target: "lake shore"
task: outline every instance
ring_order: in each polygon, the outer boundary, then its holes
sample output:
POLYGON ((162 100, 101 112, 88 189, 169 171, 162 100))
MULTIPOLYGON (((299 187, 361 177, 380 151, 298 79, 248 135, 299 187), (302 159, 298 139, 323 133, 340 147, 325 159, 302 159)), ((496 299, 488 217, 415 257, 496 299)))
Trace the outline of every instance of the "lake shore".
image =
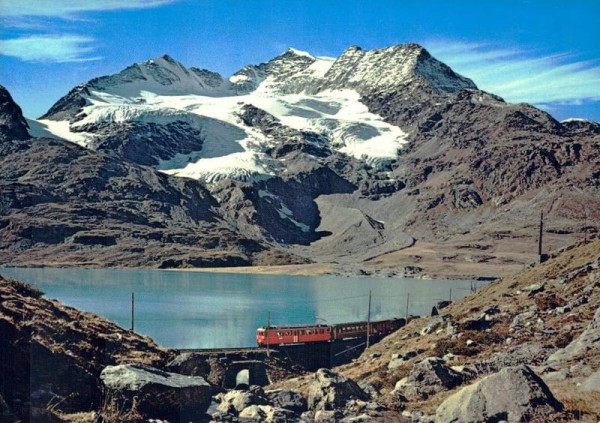
POLYGON ((420 242, 411 247, 385 254, 360 262, 348 261, 282 265, 245 266, 233 267, 181 268, 166 270, 235 274, 320 276, 324 275, 381 277, 392 278, 409 277, 417 279, 440 279, 447 280, 482 279, 487 280, 510 276, 522 270, 536 260, 535 255, 519 250, 512 251, 499 248, 494 252, 485 251, 484 247, 475 244, 469 248, 458 249, 450 245, 443 246, 420 242))

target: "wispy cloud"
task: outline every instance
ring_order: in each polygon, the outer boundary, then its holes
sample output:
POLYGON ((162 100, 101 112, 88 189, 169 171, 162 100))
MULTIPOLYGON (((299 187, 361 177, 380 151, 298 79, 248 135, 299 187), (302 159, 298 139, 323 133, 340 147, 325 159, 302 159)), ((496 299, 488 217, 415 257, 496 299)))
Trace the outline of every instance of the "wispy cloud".
POLYGON ((0 7, 0 16, 9 17, 30 17, 34 16, 41 17, 51 17, 72 18, 81 13, 86 12, 148 8, 155 7, 174 2, 175 0, 66 0, 2 0, 0 7))
POLYGON ((510 48, 502 48, 490 43, 472 43, 441 40, 435 40, 422 43, 434 56, 448 64, 456 71, 472 79, 482 89, 501 96, 510 102, 528 102, 548 109, 555 105, 572 105, 600 101, 600 60, 580 60, 576 55, 570 54, 537 55, 533 52, 510 48))
POLYGON ((114 10, 141 9, 156 7, 175 2, 180 0, 18 0, 0 0, 0 27, 11 29, 10 33, 12 37, 4 35, 5 39, 0 39, 0 55, 15 57, 24 61, 56 63, 92 61, 102 59, 93 53, 96 49, 94 37, 74 34, 81 30, 81 22, 88 20, 90 12, 104 12, 114 10))
POLYGON ((50 62, 54 63, 77 62, 99 60, 101 57, 93 57, 89 55, 95 50, 91 44, 94 40, 92 38, 75 35, 33 35, 16 38, 0 40, 0 54, 18 58, 24 61, 35 62, 50 62))

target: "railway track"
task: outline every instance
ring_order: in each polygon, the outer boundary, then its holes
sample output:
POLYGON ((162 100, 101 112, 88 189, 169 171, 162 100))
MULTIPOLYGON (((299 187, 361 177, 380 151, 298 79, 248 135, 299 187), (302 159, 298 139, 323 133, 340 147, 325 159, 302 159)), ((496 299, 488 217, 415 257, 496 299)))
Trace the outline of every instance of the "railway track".
POLYGON ((204 353, 225 352, 241 352, 239 353, 248 352, 257 352, 261 350, 267 350, 263 347, 235 347, 231 348, 203 348, 181 349, 175 349, 180 353, 204 353))

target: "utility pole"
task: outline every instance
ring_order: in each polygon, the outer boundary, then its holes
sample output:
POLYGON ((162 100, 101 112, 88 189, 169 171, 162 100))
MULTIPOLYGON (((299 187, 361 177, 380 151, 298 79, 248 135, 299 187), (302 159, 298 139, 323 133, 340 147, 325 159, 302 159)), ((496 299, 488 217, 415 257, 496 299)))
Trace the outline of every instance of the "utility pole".
POLYGON ((271 317, 271 313, 269 312, 268 311, 267 327, 265 332, 267 349, 267 357, 270 357, 269 337, 269 330, 271 317))
POLYGON ((539 228, 538 249, 538 255, 540 263, 543 262, 542 250, 543 244, 543 211, 541 211, 539 228))
POLYGON ((134 331, 135 317, 135 296, 134 292, 132 292, 131 297, 131 329, 132 333, 134 331))
POLYGON ((449 301, 452 302, 452 288, 450 288, 449 291, 449 301))
POLYGON ((368 310, 367 323, 367 332, 366 349, 368 349, 370 345, 370 329, 371 309, 371 291, 370 289, 369 294, 368 310))
POLYGON ((584 229, 583 227, 584 233, 584 245, 587 245, 587 228, 588 222, 587 224, 588 218, 587 207, 584 207, 585 218, 584 223, 584 229))
POLYGON ((408 324, 409 311, 409 307, 410 291, 407 295, 406 305, 405 314, 406 312, 405 320, 405 324, 408 324))

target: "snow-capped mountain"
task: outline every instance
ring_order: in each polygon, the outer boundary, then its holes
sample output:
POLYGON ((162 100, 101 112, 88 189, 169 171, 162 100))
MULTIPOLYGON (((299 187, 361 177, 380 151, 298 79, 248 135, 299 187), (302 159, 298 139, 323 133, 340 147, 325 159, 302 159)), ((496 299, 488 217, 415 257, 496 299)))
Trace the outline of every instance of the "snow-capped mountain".
MULTIPOLYGON (((131 66, 117 74, 94 79, 73 89, 38 120, 24 121, 13 103, 0 116, 0 133, 6 139, 23 139, 36 157, 57 157, 56 162, 29 170, 17 144, 12 144, 4 166, 4 191, 0 191, 0 210, 24 217, 4 219, 0 214, 0 233, 14 245, 37 245, 21 222, 34 220, 46 228, 48 209, 65 221, 86 222, 95 212, 86 210, 85 201, 115 200, 108 205, 93 203, 98 216, 89 242, 108 239, 116 252, 129 252, 131 245, 114 234, 113 216, 127 228, 131 243, 141 233, 155 241, 157 251, 177 242, 164 266, 195 263, 191 255, 182 260, 180 246, 203 245, 202 255, 220 263, 271 263, 302 260, 333 261, 346 265, 371 260, 410 263, 433 251, 433 263, 477 261, 517 267, 533 258, 525 242, 544 208, 556 245, 564 245, 575 237, 585 222, 600 221, 600 156, 598 123, 573 120, 558 123, 551 115, 527 104, 509 104, 496 95, 479 90, 470 79, 460 76, 415 43, 368 51, 352 46, 337 58, 317 57, 293 48, 265 63, 246 66, 228 78, 207 70, 187 68, 167 55, 131 66), (195 215, 195 200, 211 219, 203 236, 190 237, 204 218, 195 215), (71 171, 77 186, 73 187, 66 176, 56 191, 54 174, 66 175, 71 171), (257 240, 239 251, 240 240, 257 240), (63 206, 75 194, 77 207, 63 206), (416 241, 418 253, 405 253, 416 241), (27 139, 27 132, 42 139, 36 142, 27 139), (177 224, 175 233, 168 227, 171 220, 177 224), (71 141, 47 142, 50 137, 71 141)), ((58 242, 62 246, 53 253, 71 257, 71 238, 58 242)), ((48 230, 59 238, 67 230, 77 234, 80 227, 69 224, 67 229, 48 230)))
POLYGON ((105 150, 124 149, 114 142, 115 134, 126 132, 131 135, 126 142, 137 155, 129 154, 125 157, 139 163, 152 165, 166 173, 212 182, 229 178, 245 181, 265 179, 285 172, 284 159, 272 157, 268 152, 276 148, 281 139, 247 124, 243 118, 244 108, 249 105, 268 113, 280 125, 319 140, 325 150, 342 153, 382 169, 389 166, 407 140, 403 129, 387 123, 379 116, 370 112, 361 101, 361 96, 373 91, 402 92, 412 84, 423 83, 438 93, 455 92, 465 88, 477 88, 471 81, 456 74, 417 45, 409 44, 376 50, 366 51, 356 47, 349 48, 337 59, 314 57, 307 53, 292 49, 266 63, 245 67, 226 80, 215 72, 185 67, 170 57, 165 56, 130 66, 118 74, 94 79, 76 88, 56 103, 39 121, 32 135, 54 135, 90 148, 105 150), (151 136, 158 132, 170 147, 157 148, 151 136), (106 137, 112 137, 113 142, 105 142, 106 137))

